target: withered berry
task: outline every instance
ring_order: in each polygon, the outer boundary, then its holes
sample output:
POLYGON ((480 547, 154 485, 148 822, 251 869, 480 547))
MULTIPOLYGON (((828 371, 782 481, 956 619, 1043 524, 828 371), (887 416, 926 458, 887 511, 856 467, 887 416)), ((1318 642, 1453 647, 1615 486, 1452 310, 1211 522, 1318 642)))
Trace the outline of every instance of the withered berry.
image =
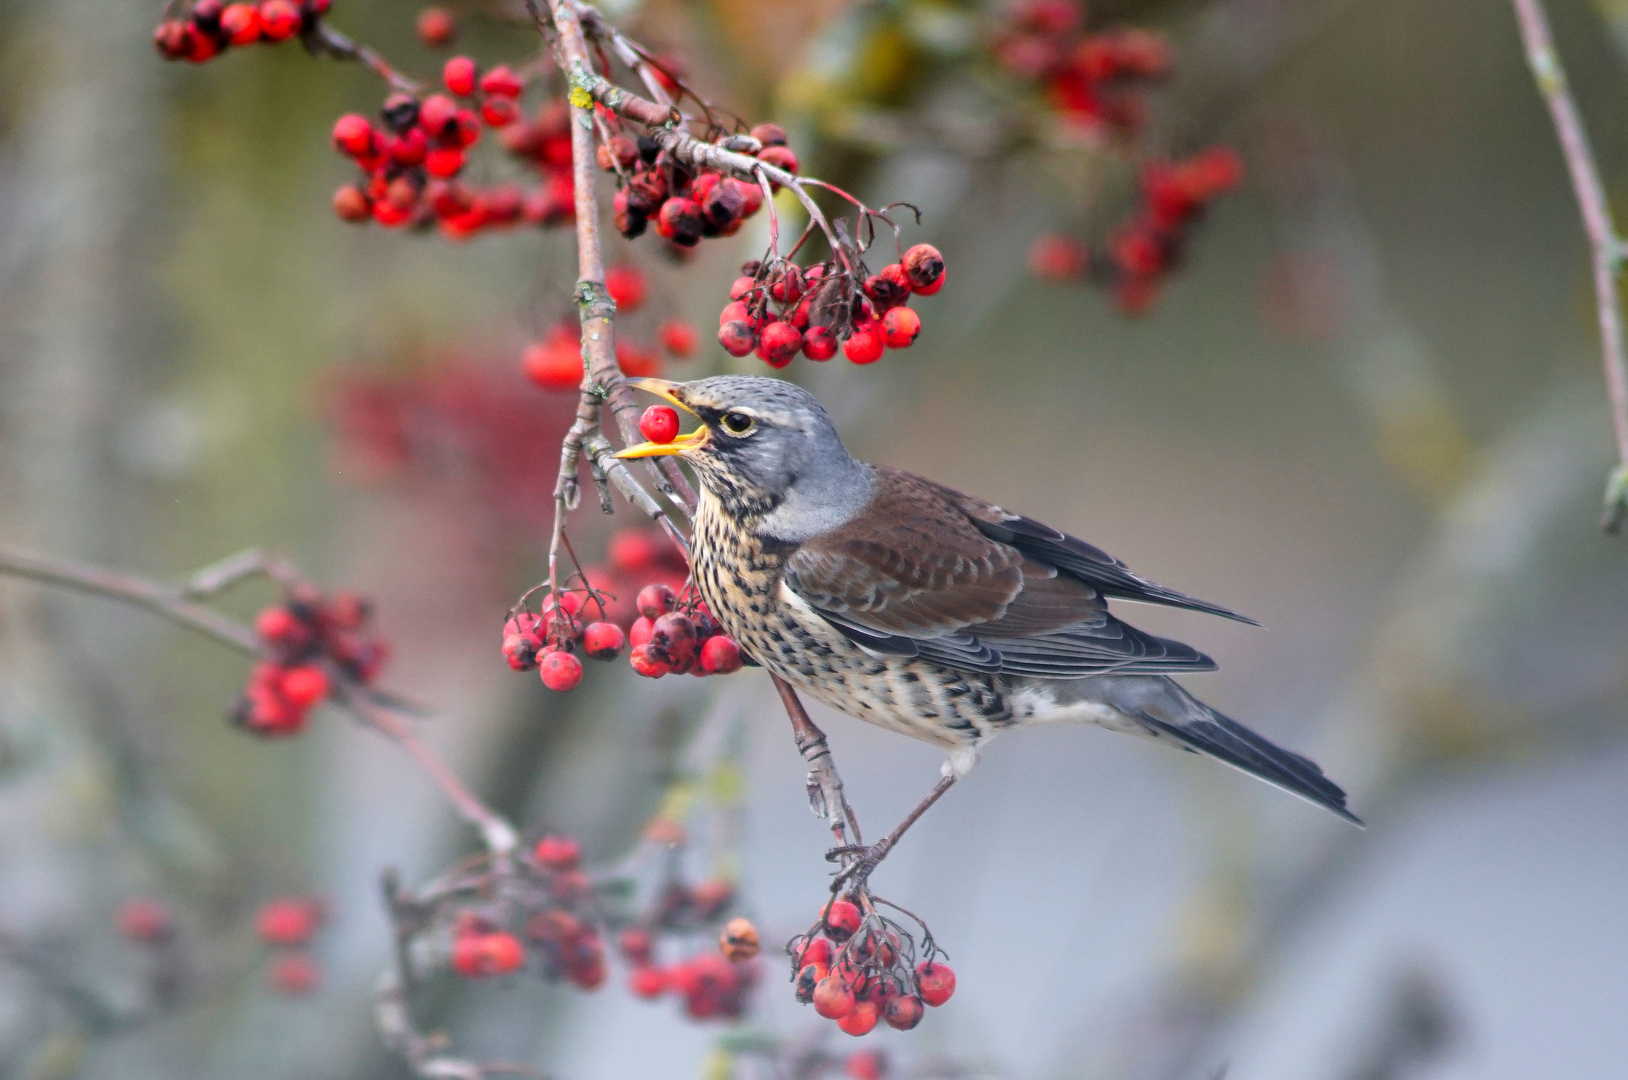
POLYGON ((824 926, 829 937, 834 941, 840 943, 846 941, 860 927, 862 919, 859 908, 849 900, 836 899, 829 903, 824 914, 824 926))
POLYGON ((653 621, 677 607, 677 596, 669 586, 658 582, 646 586, 637 593, 636 605, 642 616, 653 621))
POLYGON ((683 666, 693 657, 697 644, 697 638, 693 621, 687 616, 676 611, 664 614, 655 620, 650 644, 662 654, 675 668, 683 666))
POLYGON ((668 663, 651 644, 635 646, 630 653, 630 661, 635 671, 648 678, 659 678, 669 673, 671 669, 668 663))
POLYGON ((583 630, 583 646, 585 654, 597 660, 611 660, 619 656, 625 644, 625 637, 620 627, 611 622, 599 621, 590 623, 583 630))
POLYGON ((538 653, 542 647, 542 640, 534 633, 515 633, 505 636, 502 645, 502 653, 507 664, 515 671, 528 671, 536 666, 538 653))
POLYGON ((734 320, 724 323, 721 327, 718 334, 719 343, 730 355, 740 357, 749 354, 756 346, 756 335, 749 324, 744 321, 734 320))
POLYGON ((760 950, 760 942, 759 935, 755 927, 747 918, 735 918, 724 927, 720 939, 720 947, 724 957, 733 963, 740 963, 754 958, 760 950))
POLYGON ((924 1008, 922 1000, 914 995, 906 994, 893 997, 888 1001, 883 1011, 883 1018, 890 1027, 903 1031, 912 1029, 919 1024, 924 1014, 924 1008))
POLYGON ((945 270, 944 260, 936 247, 923 243, 914 246, 905 253, 902 264, 914 290, 919 291, 932 286, 939 281, 945 270))

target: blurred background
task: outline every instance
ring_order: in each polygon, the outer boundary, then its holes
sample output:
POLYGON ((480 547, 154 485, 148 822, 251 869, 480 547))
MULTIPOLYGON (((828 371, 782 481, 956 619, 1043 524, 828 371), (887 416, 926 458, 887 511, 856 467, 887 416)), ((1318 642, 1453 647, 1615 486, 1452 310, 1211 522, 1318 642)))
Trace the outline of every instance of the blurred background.
MULTIPOLYGON (((1034 1078, 1326 1080, 1619 1075, 1628 1056, 1628 728, 1628 549, 1597 529, 1599 489, 1612 460, 1583 230, 1507 5, 1469 0, 1103 0, 1087 26, 1145 26, 1171 45, 1172 77, 1149 90, 1139 153, 1178 156, 1222 144, 1242 155, 1244 184, 1211 206, 1149 312, 1129 316, 1109 290, 1032 272, 1036 238, 1059 233, 1096 247, 1131 212, 1135 171, 1122 144, 1066 131, 1042 95, 991 54, 1003 10, 941 0, 619 0, 606 11, 682 63, 700 90, 747 118, 784 123, 804 168, 877 202, 911 199, 950 269, 916 346, 869 367, 798 360, 786 371, 825 399, 857 455, 919 471, 1090 539, 1153 579, 1248 612, 1268 629, 1139 608, 1136 623, 1196 644, 1222 665, 1189 685, 1217 707, 1320 762, 1370 827, 1360 832, 1215 764, 1094 729, 1034 730, 999 740, 878 873, 875 888, 927 918, 959 972, 958 996, 913 1032, 869 1035, 898 1068, 1034 1078)), ((569 310, 576 262, 568 233, 525 228, 460 243, 340 224, 329 197, 354 171, 328 145, 334 117, 379 106, 376 78, 287 46, 234 51, 202 67, 163 64, 151 52, 152 4, 3 0, 0 25, 0 544, 171 578, 249 545, 277 548, 322 582, 365 589, 396 652, 385 683, 435 710, 423 731, 487 799, 530 831, 570 831, 594 864, 615 863, 656 806, 672 724, 736 723, 746 779, 739 837, 715 849, 770 944, 807 927, 825 894, 827 833, 806 808, 801 762, 765 676, 649 682, 614 664, 567 696, 507 671, 497 652, 502 613, 545 569, 548 490, 572 402, 525 382, 520 350, 569 310)), ((247 669, 241 656, 115 604, 4 579, 0 615, 0 1075, 27 1077, 401 1077, 372 1026, 370 991, 390 949, 376 882, 386 865, 419 882, 474 848, 474 839, 399 749, 334 713, 299 740, 251 741, 222 719, 247 669), (320 993, 292 1001, 269 990, 251 915, 270 895, 324 897, 320 993), (161 898, 186 930, 188 975, 166 1001, 114 919, 131 897, 161 898)), ((470 1055, 528 1062, 563 1080, 720 1075, 719 1030, 631 998, 620 969, 591 997, 526 980, 439 992, 431 1022, 470 1055)), ((1609 188, 1628 170, 1628 8, 1614 0, 1554 0, 1549 13, 1609 188)), ((726 357, 708 335, 738 265, 766 242, 760 219, 681 266, 612 236, 608 256, 646 270, 652 298, 620 331, 648 344, 663 317, 693 320, 705 345, 669 377, 765 369, 726 357)), ((937 776, 938 751, 817 711, 868 829, 894 822, 937 776)), ((441 63, 414 35, 414 4, 337 0, 330 21, 422 74, 441 63)), ((845 1042, 770 978, 738 1032, 845 1042)), ((469 6, 457 49, 523 58, 535 39, 469 6)), ((589 498, 572 529, 596 558, 610 532, 589 498)), ((222 606, 246 617, 275 594, 251 585, 222 606)))

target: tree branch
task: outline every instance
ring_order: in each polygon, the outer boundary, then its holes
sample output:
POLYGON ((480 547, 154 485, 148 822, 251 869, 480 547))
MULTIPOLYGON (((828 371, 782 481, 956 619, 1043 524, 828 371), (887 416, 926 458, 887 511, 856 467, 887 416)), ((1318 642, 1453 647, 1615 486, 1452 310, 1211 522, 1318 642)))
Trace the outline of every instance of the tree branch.
MULTIPOLYGON (((187 591, 135 576, 88 565, 0 549, 0 573, 76 590, 137 606, 252 656, 261 656, 261 644, 253 630, 189 599, 187 591)), ((476 826, 494 857, 507 858, 519 844, 519 834, 509 822, 480 802, 433 749, 418 738, 407 721, 385 695, 378 694, 340 672, 333 703, 404 748, 465 820, 476 826)), ((189 588, 196 590, 207 584, 219 588, 222 580, 240 581, 252 564, 256 572, 267 572, 267 566, 287 566, 257 553, 247 553, 214 565, 191 577, 189 588)))
POLYGON ((1607 199, 1587 136, 1554 43, 1541 0, 1513 0, 1526 56, 1538 89, 1547 103, 1565 159, 1590 245, 1605 378, 1612 410, 1618 460, 1606 487, 1602 527, 1609 533, 1618 533, 1628 516, 1628 358, 1625 354, 1623 315, 1616 285, 1623 266, 1624 244, 1613 223, 1607 199))

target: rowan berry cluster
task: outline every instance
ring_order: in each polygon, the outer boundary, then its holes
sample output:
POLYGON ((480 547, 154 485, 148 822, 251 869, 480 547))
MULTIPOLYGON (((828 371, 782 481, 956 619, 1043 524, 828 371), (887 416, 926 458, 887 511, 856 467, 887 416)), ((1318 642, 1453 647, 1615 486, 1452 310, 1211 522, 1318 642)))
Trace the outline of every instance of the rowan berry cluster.
POLYGON ((256 933, 260 940, 272 949, 271 961, 266 971, 267 981, 275 991, 292 996, 304 996, 317 991, 321 981, 321 969, 305 948, 325 920, 325 907, 319 900, 302 897, 291 897, 269 901, 258 910, 255 922, 256 933))
MULTIPOLYGON (((760 966, 751 962, 758 952, 757 932, 749 921, 738 917, 724 927, 720 950, 703 950, 677 962, 661 965, 654 960, 654 937, 647 925, 632 925, 618 936, 618 951, 631 966, 628 985, 634 995, 650 1001, 669 995, 682 999, 685 1015, 694 1020, 734 1020, 743 1014, 748 993, 761 977, 760 966)), ((711 910, 714 916, 729 898, 729 894, 711 910)))
POLYGON ((233 722, 253 733, 269 737, 291 735, 303 730, 309 710, 331 695, 336 676, 367 684, 376 678, 388 657, 388 643, 365 633, 370 612, 368 603, 355 592, 339 592, 330 596, 307 584, 289 589, 282 604, 261 610, 254 623, 265 657, 252 667, 246 691, 231 711, 233 722))
MULTIPOLYGON (((706 170, 697 172, 673 159, 652 136, 616 133, 601 144, 596 154, 600 168, 617 173, 620 182, 614 203, 616 229, 626 238, 636 238, 650 229, 677 248, 692 248, 705 238, 735 235, 745 220, 761 210, 766 196, 761 185, 706 170)), ((795 174, 799 168, 795 153, 788 147, 785 130, 774 124, 761 124, 748 135, 721 135, 716 142, 725 149, 753 156, 764 163, 795 174)), ((600 109, 601 118, 615 130, 621 122, 612 114, 600 109)))
POLYGON ((549 101, 529 120, 522 116, 520 102, 527 80, 504 64, 481 72, 471 58, 459 56, 445 62, 441 79, 448 93, 433 93, 421 98, 398 92, 385 99, 379 127, 357 112, 344 115, 336 122, 332 137, 336 150, 355 161, 364 179, 341 187, 334 195, 334 209, 342 219, 355 223, 375 222, 387 227, 437 228, 448 239, 464 239, 482 230, 526 223, 546 227, 574 221, 574 198, 570 173, 571 151, 568 105, 562 100, 549 101), (512 155, 535 166, 542 182, 527 192, 514 183, 478 187, 460 181, 471 151, 482 137, 483 127, 500 131, 501 142, 512 155))
POLYGON ((1021 0, 1009 6, 991 41, 991 49, 998 64, 1011 76, 1042 88, 1050 108, 1066 122, 1094 136, 1130 137, 1142 130, 1147 118, 1145 87, 1168 74, 1171 63, 1170 50, 1161 35, 1141 29, 1117 28, 1089 34, 1084 31, 1084 5, 1073 0, 1021 0))
POLYGON ((720 313, 718 340, 729 354, 740 357, 752 352, 774 368, 786 367, 799 352, 814 362, 832 359, 840 346, 844 355, 857 365, 879 361, 885 349, 909 348, 921 331, 921 318, 907 306, 912 295, 934 296, 942 287, 946 277, 943 257, 931 244, 917 244, 875 275, 846 270, 844 260, 833 259, 804 269, 782 258, 746 263, 730 289, 730 301, 720 313))
POLYGON ((1213 199, 1236 188, 1243 178, 1243 163, 1231 148, 1213 147, 1180 161, 1154 161, 1145 165, 1139 175, 1138 204, 1131 218, 1114 230, 1101 248, 1089 249, 1082 242, 1061 234, 1045 234, 1036 240, 1030 251, 1031 271, 1042 280, 1059 281, 1086 278, 1112 287, 1119 307, 1127 314, 1143 314, 1151 308, 1165 279, 1178 266, 1192 227, 1213 199))
POLYGON ((869 902, 865 911, 851 899, 833 899, 826 905, 816 925, 788 944, 797 1001, 813 1005, 820 1016, 836 1021, 841 1031, 856 1036, 867 1034, 881 1021, 898 1030, 910 1030, 920 1023, 926 1007, 943 1005, 955 991, 954 970, 937 958, 937 949, 927 937, 925 958, 915 963, 915 940, 902 926, 877 914, 869 902))
POLYGON ((276 44, 298 35, 308 34, 331 6, 331 0, 265 0, 229 3, 224 0, 195 0, 183 18, 165 18, 154 31, 154 46, 165 59, 203 63, 233 46, 242 47, 260 43, 276 44))

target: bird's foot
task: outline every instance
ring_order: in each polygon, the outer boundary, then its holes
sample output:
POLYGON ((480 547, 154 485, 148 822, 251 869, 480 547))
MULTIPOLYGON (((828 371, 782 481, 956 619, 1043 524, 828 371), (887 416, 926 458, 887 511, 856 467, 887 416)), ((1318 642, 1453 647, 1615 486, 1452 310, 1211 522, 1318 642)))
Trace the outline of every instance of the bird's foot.
POLYGON ((833 892, 845 889, 863 890, 870 875, 887 856, 895 845, 896 836, 889 836, 874 844, 838 846, 828 851, 826 855, 827 862, 842 863, 842 868, 836 875, 832 883, 833 892))

